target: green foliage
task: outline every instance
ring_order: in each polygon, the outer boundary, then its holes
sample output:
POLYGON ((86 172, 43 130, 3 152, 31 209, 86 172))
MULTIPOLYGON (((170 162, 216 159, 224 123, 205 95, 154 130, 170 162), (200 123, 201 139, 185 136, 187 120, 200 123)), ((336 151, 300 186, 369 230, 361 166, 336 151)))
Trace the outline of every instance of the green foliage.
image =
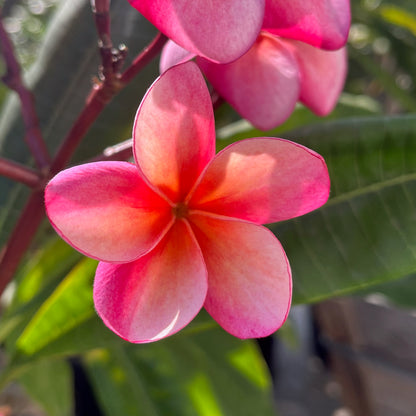
POLYGON ((215 330, 176 336, 156 344, 136 346, 125 344, 112 349, 95 351, 85 356, 86 367, 97 392, 104 414, 110 416, 118 412, 134 416, 144 415, 148 416, 178 414, 186 416, 198 415, 203 416, 250 415, 254 414, 273 415, 270 392, 270 380, 263 362, 253 341, 240 342, 219 329, 215 330))

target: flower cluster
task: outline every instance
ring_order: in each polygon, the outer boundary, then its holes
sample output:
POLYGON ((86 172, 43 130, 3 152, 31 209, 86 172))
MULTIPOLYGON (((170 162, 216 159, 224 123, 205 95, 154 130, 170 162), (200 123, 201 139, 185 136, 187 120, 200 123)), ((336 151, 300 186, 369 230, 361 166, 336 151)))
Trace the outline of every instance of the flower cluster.
MULTIPOLYGON (((164 71, 148 90, 137 112, 133 129, 134 162, 96 162, 73 167, 58 173, 48 184, 45 191, 46 210, 51 223, 61 237, 82 253, 99 260, 94 283, 94 301, 97 312, 109 328, 128 341, 139 343, 154 341, 173 334, 189 323, 203 307, 228 332, 240 338, 262 337, 273 333, 284 323, 290 307, 292 286, 289 262, 279 241, 263 224, 290 219, 312 211, 325 203, 329 194, 329 175, 323 158, 312 150, 284 139, 265 137, 239 141, 215 155, 215 128, 211 97, 200 69, 225 97, 223 90, 246 90, 240 95, 233 94, 232 105, 245 99, 253 114, 269 106, 269 115, 283 110, 270 101, 265 81, 276 82, 281 94, 290 94, 323 112, 321 104, 314 101, 312 87, 326 66, 333 58, 315 47, 336 48, 344 44, 349 20, 349 10, 345 1, 291 1, 289 6, 281 0, 192 1, 178 0, 128 1, 183 48, 170 43, 163 59, 164 71), (296 63, 298 89, 272 74, 278 67, 279 73, 293 72, 296 63), (265 98, 265 105, 251 98, 250 90, 265 98), (301 69, 310 61, 314 63, 314 71, 301 69), (189 62, 189 52, 198 56, 197 63, 189 62), (262 64, 253 69, 256 56, 262 64)), ((335 62, 345 52, 335 52, 335 62)))
MULTIPOLYGON (((329 114, 335 106, 344 84, 347 71, 347 55, 345 46, 350 20, 349 0, 333 1, 313 0, 295 1, 267 0, 265 13, 261 31, 247 52, 232 62, 228 63, 218 63, 200 53, 197 57, 197 63, 207 78, 220 95, 235 108, 240 115, 262 130, 268 130, 284 122, 293 112, 296 102, 300 101, 320 116, 329 114)), ((171 40, 163 51, 160 68, 162 72, 173 65, 194 58, 196 53, 189 52, 171 40)), ((233 30, 229 27, 224 37, 233 30)), ((180 39, 173 37, 176 42, 180 43, 180 39)))

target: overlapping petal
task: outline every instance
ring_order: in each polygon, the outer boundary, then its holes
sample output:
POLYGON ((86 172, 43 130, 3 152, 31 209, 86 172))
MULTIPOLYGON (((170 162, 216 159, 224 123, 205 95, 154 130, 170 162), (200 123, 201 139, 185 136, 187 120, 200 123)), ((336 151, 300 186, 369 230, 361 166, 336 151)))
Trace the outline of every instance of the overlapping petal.
POLYGON ((347 73, 347 51, 345 47, 335 51, 327 51, 313 47, 302 42, 296 41, 284 41, 288 44, 291 44, 293 48, 299 64, 301 89, 300 94, 300 101, 321 117, 331 113, 337 102, 344 85, 347 73))
POLYGON ((271 232, 264 227, 235 220, 218 219, 205 215, 194 214, 190 216, 190 220, 203 253, 208 271, 208 292, 204 306, 214 319, 228 332, 240 338, 264 337, 276 331, 284 322, 287 316, 291 301, 291 272, 286 256, 279 242, 271 232))
POLYGON ((190 62, 171 69, 162 74, 151 87, 144 98, 136 116, 133 133, 135 158, 141 170, 148 180, 174 202, 178 201, 184 198, 191 188, 201 172, 215 153, 215 132, 213 110, 210 96, 201 72, 194 63, 190 62))
POLYGON ((255 40, 260 30, 264 14, 265 0, 191 0, 153 0, 149 1, 137 0, 129 0, 130 4, 138 10, 153 24, 170 38, 189 51, 196 54, 207 58, 215 62, 230 62, 236 59, 246 52, 255 40))
POLYGON ((302 215, 319 207, 327 201, 329 190, 329 178, 326 166, 322 157, 308 148, 286 140, 271 138, 257 138, 241 141, 229 146, 217 155, 208 166, 193 194, 190 201, 190 206, 194 209, 207 211, 217 214, 248 220, 259 224, 270 223, 288 219, 302 215))
POLYGON ((349 0, 315 0, 311 1, 299 0, 267 0, 263 25, 263 29, 280 36, 302 41, 319 48, 331 50, 338 49, 345 45, 347 40, 351 17, 350 16, 350 4, 349 0))
POLYGON ((166 236, 151 252, 132 263, 117 265, 106 263, 99 263, 94 283, 94 299, 96 310, 107 326, 120 336, 128 341, 138 343, 155 341, 177 332, 191 321, 203 306, 207 291, 207 272, 200 249, 190 228, 184 221, 178 221, 172 228, 166 236))
POLYGON ((288 48, 278 38, 263 32, 253 46, 245 55, 236 61, 229 64, 219 65, 198 57, 197 62, 210 82, 223 98, 227 101, 245 118, 260 129, 267 130, 283 122, 293 111, 300 92, 299 73, 296 59, 288 48))
POLYGON ((163 48, 162 53, 160 59, 159 68, 161 75, 168 69, 178 64, 187 62, 195 57, 196 55, 188 51, 172 41, 170 39, 163 48))
POLYGON ((134 260, 152 248, 162 236, 172 219, 171 208, 165 201, 149 188, 134 165, 124 162, 98 162, 78 166, 62 171, 51 180, 45 189, 45 202, 48 216, 53 226, 63 239, 80 251, 93 258, 110 262, 126 262, 134 260))

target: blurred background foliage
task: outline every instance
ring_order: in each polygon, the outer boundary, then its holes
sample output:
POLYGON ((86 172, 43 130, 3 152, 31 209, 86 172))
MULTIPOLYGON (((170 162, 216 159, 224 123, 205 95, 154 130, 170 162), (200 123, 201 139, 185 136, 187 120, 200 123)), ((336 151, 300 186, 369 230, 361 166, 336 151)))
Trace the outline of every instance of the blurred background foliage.
MULTIPOLYGON (((331 199, 322 209, 301 218, 270 226, 285 247, 293 269, 295 304, 315 302, 341 294, 381 292, 393 303, 415 309, 416 230, 416 3, 412 0, 353 0, 349 50, 349 75, 337 108, 327 118, 318 118, 300 104, 287 122, 270 132, 257 131, 225 104, 217 110, 218 149, 242 138, 268 135, 291 138, 321 153, 327 161, 332 182, 331 199)), ((2 301, 0 324, 0 341, 4 347, 7 363, 0 376, 3 387, 12 380, 18 380, 49 416, 71 415, 74 411, 73 363, 85 371, 102 414, 151 415, 273 415, 276 411, 272 398, 272 380, 255 341, 240 341, 226 334, 203 311, 187 329, 169 339, 148 345, 129 345, 106 329, 96 316, 92 301, 92 283, 96 262, 84 258, 58 239, 46 221, 2 301)), ((74 121, 87 95, 99 64, 95 33, 88 0, 3 0, 3 21, 13 41, 28 84, 33 89, 44 137, 51 151, 55 150, 74 121)), ((156 61, 139 75, 127 90, 118 95, 90 130, 73 161, 78 163, 102 152, 106 147, 129 138, 135 111, 145 91, 157 75, 156 61)), ((126 43, 131 60, 157 33, 125 0, 112 0, 112 27, 114 44, 126 43)), ((0 154, 23 163, 32 163, 23 140, 23 129, 17 100, 0 85, 0 154)), ((5 244, 27 195, 27 189, 0 177, 0 246, 5 244)), ((291 340, 290 323, 275 335, 291 340)), ((4 72, 4 64, 0 59, 0 70, 4 72)))

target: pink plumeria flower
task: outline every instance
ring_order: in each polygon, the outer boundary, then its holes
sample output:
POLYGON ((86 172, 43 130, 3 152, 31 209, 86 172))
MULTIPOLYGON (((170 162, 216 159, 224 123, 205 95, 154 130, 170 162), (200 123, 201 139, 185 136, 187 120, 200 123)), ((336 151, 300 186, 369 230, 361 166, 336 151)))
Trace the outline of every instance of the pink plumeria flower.
POLYGON ((182 47, 194 54, 218 63, 228 63, 242 56, 254 43, 262 27, 271 32, 284 37, 303 41, 325 49, 337 49, 345 44, 349 28, 350 13, 349 0, 209 0, 129 0, 130 4, 140 12, 162 32, 182 47))
POLYGON ((227 332, 240 338, 263 337, 275 332, 285 322, 291 303, 291 274, 289 264, 281 244, 271 232, 260 224, 286 220, 306 213, 319 207, 327 201, 329 190, 329 178, 324 159, 313 151, 289 141, 275 138, 255 138, 237 142, 215 155, 214 117, 209 93, 200 70, 194 63, 190 62, 169 69, 155 81, 145 96, 137 112, 133 132, 135 164, 124 162, 97 162, 69 168, 56 175, 46 187, 45 198, 48 217, 61 237, 82 253, 100 260, 94 281, 94 300, 96 309, 106 325, 125 340, 138 343, 154 341, 173 334, 189 323, 203 306, 227 332))
MULTIPOLYGON (((259 129, 268 130, 277 126, 286 120, 294 110, 297 101, 301 102, 318 115, 325 116, 333 110, 343 88, 347 72, 347 50, 342 46, 346 43, 350 19, 349 1, 304 1, 287 2, 275 1, 266 1, 266 15, 261 33, 248 52, 238 59, 228 64, 218 64, 201 56, 197 57, 196 61, 210 82, 220 95, 244 118, 248 120, 259 129), (277 18, 282 16, 282 22, 277 18)), ((194 58, 195 54, 184 49, 170 40, 163 50, 160 66, 161 72, 174 65, 194 58)))

